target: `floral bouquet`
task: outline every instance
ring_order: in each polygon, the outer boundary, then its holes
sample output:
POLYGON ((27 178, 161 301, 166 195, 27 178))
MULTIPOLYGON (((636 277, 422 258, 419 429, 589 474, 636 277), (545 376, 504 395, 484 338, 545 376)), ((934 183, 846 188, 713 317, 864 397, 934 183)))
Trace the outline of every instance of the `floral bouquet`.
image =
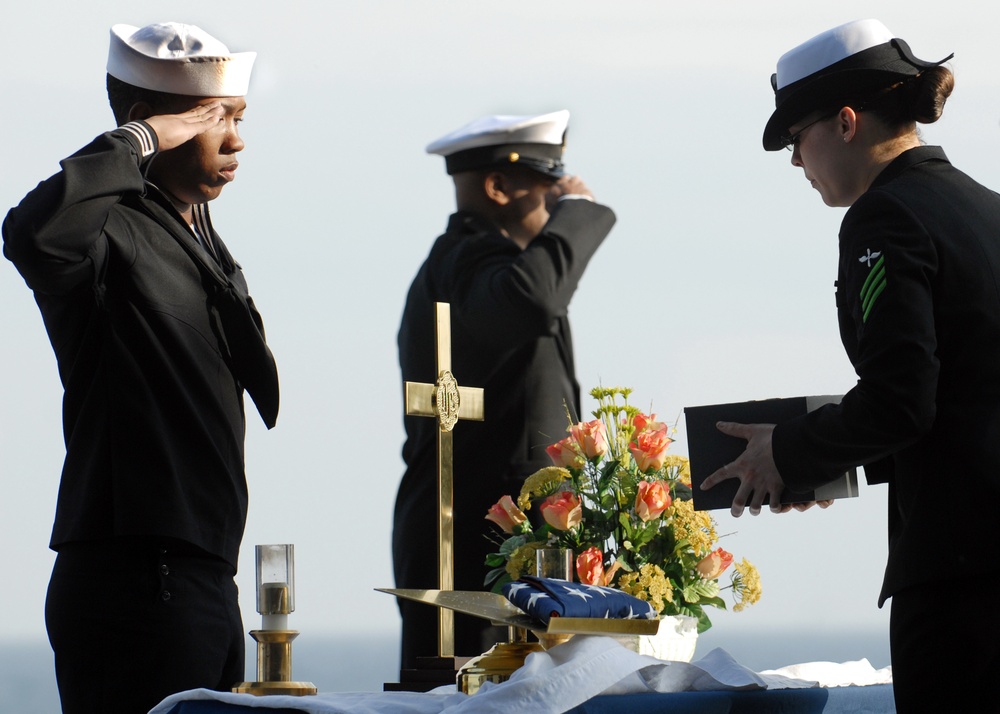
POLYGON ((674 429, 629 404, 630 388, 594 388, 590 394, 599 402, 592 421, 570 425, 569 435, 546 449, 555 464, 527 477, 516 501, 505 495, 485 516, 502 532, 498 552, 488 555, 486 563, 492 568, 485 581, 498 593, 503 585, 526 574, 535 574, 535 551, 542 548, 568 548, 574 552, 577 578, 584 583, 615 587, 652 604, 661 616, 686 615, 697 617, 699 633, 712 626, 704 607, 727 608, 721 590, 730 588, 736 612, 760 600, 761 590, 758 570, 745 559, 735 564, 733 555, 717 546, 716 521, 706 512, 693 510, 688 459, 667 453, 674 429), (543 522, 536 528, 524 513, 537 503, 543 522), (719 579, 732 565, 729 585, 720 586, 719 579))

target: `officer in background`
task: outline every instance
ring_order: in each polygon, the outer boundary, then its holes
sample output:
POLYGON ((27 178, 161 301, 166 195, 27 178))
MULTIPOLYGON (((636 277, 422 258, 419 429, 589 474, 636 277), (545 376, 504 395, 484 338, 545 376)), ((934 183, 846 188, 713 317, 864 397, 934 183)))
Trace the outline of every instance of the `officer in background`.
MULTIPOLYGON (((454 432, 455 589, 483 591, 488 551, 486 512, 503 495, 518 491, 525 476, 551 463, 544 448, 565 434, 568 410, 578 420, 581 394, 575 375, 568 309, 584 270, 616 221, 612 210, 596 202, 589 188, 579 177, 566 175, 562 161, 569 111, 559 111, 537 116, 489 116, 470 123, 427 146, 428 153, 442 156, 455 185, 456 210, 410 286, 398 336, 399 357, 403 380, 433 383, 436 379, 434 321, 434 302, 450 302, 452 321, 452 371, 460 384, 484 388, 485 422, 460 421, 454 432)), ((438 588, 436 420, 406 416, 405 469, 396 500, 393 543, 396 588, 438 588)), ((437 616, 426 604, 400 602, 403 623, 402 668, 413 668, 416 657, 437 655, 437 616)), ((485 621, 458 615, 456 619, 456 655, 478 655, 504 637, 485 621)))

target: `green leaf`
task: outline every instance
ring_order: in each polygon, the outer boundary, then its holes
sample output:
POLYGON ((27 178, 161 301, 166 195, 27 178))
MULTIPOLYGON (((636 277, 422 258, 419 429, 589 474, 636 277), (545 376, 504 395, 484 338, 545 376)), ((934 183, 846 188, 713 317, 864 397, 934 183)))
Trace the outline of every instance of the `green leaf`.
POLYGON ((677 482, 672 489, 673 493, 673 498, 676 500, 689 501, 693 499, 693 493, 691 487, 685 485, 677 482))
MULTIPOLYGON (((664 528, 656 531, 651 539, 646 545, 644 550, 649 561, 660 564, 663 569, 670 574, 668 565, 675 547, 674 535, 672 529, 668 528, 664 528)), ((680 569, 678 568, 676 573, 676 577, 680 577, 680 569)))
POLYGON ((632 530, 630 517, 628 513, 623 512, 619 514, 618 520, 620 524, 627 534, 632 530))
POLYGON ((528 542, 528 538, 523 535, 515 535, 503 542, 501 545, 499 553, 500 555, 508 557, 521 547, 528 542))
POLYGON ((700 595, 704 598, 709 598, 717 596, 720 590, 719 583, 715 580, 701 580, 695 582, 700 595))
POLYGON ((615 579, 616 583, 621 573, 631 573, 635 571, 634 567, 629 563, 627 558, 623 557, 619 557, 616 562, 622 563, 619 570, 619 575, 615 579))
POLYGON ((699 579, 685 584, 683 590, 683 596, 686 601, 694 603, 703 601, 707 599, 716 597, 719 592, 719 587, 717 581, 709 581, 699 579))
POLYGON ((634 546, 638 549, 651 542, 660 535, 659 523, 656 521, 651 521, 636 529, 633 534, 632 538, 634 546))
POLYGON ((726 603, 721 597, 715 596, 717 597, 709 597, 703 598, 700 602, 701 605, 706 606, 710 606, 725 610, 727 609, 726 603))
POLYGON ((499 581, 492 587, 495 592, 499 592, 500 587, 507 582, 511 582, 511 579, 505 568, 494 568, 487 573, 484 580, 484 586, 488 586, 495 581, 499 581))
POLYGON ((544 523, 533 532, 531 540, 536 541, 545 541, 554 530, 548 523, 544 523))
POLYGON ((528 519, 522 523, 514 527, 515 534, 519 534, 527 535, 532 534, 532 526, 530 521, 528 519))
POLYGON ((620 462, 610 458, 605 465, 600 470, 598 477, 600 489, 606 488, 608 483, 613 480, 620 466, 620 462))

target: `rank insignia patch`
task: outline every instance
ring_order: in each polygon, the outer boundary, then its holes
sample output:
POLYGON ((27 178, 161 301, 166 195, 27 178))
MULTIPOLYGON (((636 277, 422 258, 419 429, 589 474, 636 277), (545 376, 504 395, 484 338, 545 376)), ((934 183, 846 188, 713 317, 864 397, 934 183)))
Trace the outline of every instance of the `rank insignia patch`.
POLYGON ((870 248, 866 251, 866 255, 864 255, 859 258, 859 262, 866 263, 869 268, 873 267, 872 266, 872 261, 877 259, 882 255, 881 251, 877 251, 873 253, 870 248))
POLYGON ((869 249, 866 255, 862 256, 859 261, 868 265, 870 269, 869 273, 863 284, 860 292, 862 315, 862 321, 866 322, 876 301, 885 289, 887 284, 885 266, 885 259, 881 252, 873 252, 869 249))

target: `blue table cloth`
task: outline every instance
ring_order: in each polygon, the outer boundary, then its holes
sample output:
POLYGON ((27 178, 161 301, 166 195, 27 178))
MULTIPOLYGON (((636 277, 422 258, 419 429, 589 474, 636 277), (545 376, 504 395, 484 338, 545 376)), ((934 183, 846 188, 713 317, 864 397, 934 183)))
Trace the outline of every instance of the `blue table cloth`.
MULTIPOLYGON (((874 685, 863 687, 846 687, 735 692, 725 691, 712 692, 646 693, 598 696, 570 710, 568 714, 675 714, 757 714, 764 712, 771 714, 885 714, 895 712, 891 685, 874 685)), ((174 706, 168 714, 302 714, 300 709, 255 709, 221 702, 203 701, 183 701, 174 706)))
POLYGON ((891 685, 873 685, 862 687, 849 687, 775 690, 740 692, 685 692, 666 694, 652 693, 598 696, 572 709, 568 714, 668 714, 757 714, 764 712, 771 714, 882 714, 895 712, 891 685))

